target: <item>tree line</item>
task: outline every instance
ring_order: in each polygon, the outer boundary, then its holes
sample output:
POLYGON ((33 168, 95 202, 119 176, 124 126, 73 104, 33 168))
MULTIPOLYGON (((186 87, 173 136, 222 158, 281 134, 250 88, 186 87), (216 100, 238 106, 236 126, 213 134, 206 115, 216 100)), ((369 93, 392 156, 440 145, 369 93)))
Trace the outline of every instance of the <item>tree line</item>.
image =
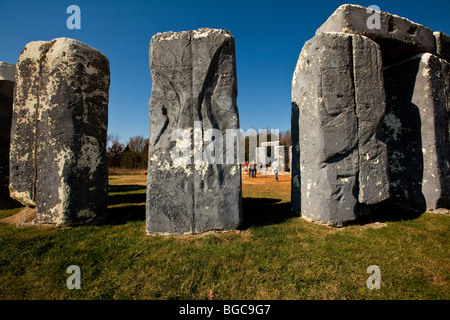
MULTIPOLYGON (((109 167, 114 168, 139 169, 147 169, 148 160, 149 138, 145 139, 142 135, 130 137, 126 145, 120 142, 121 138, 117 135, 108 135, 108 143, 107 152, 109 167)), ((283 132, 279 132, 279 137, 280 145, 291 146, 291 133, 289 129, 283 132)), ((249 137, 246 137, 245 150, 245 155, 247 161, 249 157, 249 137)), ((267 139, 268 142, 273 139, 272 135, 268 134, 267 139)), ((257 145, 260 145, 259 133, 257 133, 257 145)), ((271 148, 269 148, 269 154, 271 148)))
POLYGON ((120 142, 120 137, 116 135, 108 135, 108 147, 107 152, 109 167, 115 168, 138 169, 147 169, 148 158, 149 138, 146 139, 142 136, 136 136, 130 137, 128 143, 125 145, 120 142))

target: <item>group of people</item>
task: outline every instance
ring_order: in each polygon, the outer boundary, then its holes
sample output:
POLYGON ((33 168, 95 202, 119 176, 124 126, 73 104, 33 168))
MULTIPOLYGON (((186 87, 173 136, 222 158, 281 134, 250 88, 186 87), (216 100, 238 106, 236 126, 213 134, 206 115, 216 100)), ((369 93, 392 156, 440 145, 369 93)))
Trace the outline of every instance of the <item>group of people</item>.
MULTIPOLYGON (((249 175, 249 178, 256 178, 257 169, 257 165, 255 161, 251 161, 250 163, 250 165, 248 161, 246 163, 246 167, 248 171, 249 175)), ((260 165, 259 164, 260 168, 262 167, 261 163, 260 165)))
MULTIPOLYGON (((245 164, 249 174, 249 178, 256 178, 257 169, 257 165, 255 161, 251 161, 250 163, 250 165, 248 161, 245 164)), ((275 182, 279 181, 278 180, 278 172, 279 166, 278 161, 275 160, 271 165, 272 168, 274 173, 275 178, 275 182)), ((260 172, 262 168, 262 164, 259 164, 260 172)))

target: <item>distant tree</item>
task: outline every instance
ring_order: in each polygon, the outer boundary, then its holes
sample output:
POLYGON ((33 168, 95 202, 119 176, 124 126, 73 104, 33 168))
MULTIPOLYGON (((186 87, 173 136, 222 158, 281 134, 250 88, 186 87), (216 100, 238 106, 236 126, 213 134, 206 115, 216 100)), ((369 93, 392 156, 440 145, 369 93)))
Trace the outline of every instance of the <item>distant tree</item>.
POLYGON ((285 132, 280 132, 280 144, 288 147, 292 146, 291 138, 291 134, 290 130, 286 130, 285 132))
POLYGON ((108 162, 110 167, 118 167, 121 165, 123 150, 124 152, 124 145, 120 143, 120 137, 116 135, 108 135, 108 147, 107 152, 108 162))
POLYGON ((148 153, 149 139, 145 139, 141 136, 135 136, 130 138, 128 143, 123 152, 121 164, 122 167, 130 169, 146 169, 148 160, 148 153))
POLYGON ((131 137, 128 144, 131 151, 138 152, 139 152, 143 151, 146 143, 145 144, 145 140, 143 136, 133 136, 135 137, 131 137))

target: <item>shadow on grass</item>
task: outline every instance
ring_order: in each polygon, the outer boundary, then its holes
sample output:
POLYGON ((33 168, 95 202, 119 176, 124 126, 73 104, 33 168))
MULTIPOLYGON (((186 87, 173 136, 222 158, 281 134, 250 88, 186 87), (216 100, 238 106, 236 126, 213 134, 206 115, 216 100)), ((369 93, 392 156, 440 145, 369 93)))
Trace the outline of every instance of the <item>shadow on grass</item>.
POLYGON ((109 185, 108 188, 109 192, 112 193, 127 192, 132 191, 136 191, 145 190, 146 188, 146 186, 138 185, 109 185))
POLYGON ((118 225, 125 224, 129 222, 138 221, 145 221, 146 217, 145 210, 145 205, 128 205, 128 206, 108 208, 108 213, 104 220, 102 224, 107 225, 118 225))
POLYGON ((118 193, 120 194, 109 195, 108 200, 108 206, 115 206, 112 208, 108 208, 108 212, 101 224, 112 225, 119 225, 134 221, 145 221, 145 205, 146 199, 145 186, 137 185, 121 185, 113 186, 109 185, 109 193, 118 193), (139 191, 145 191, 142 193, 126 193, 129 192, 137 192, 139 191))
POLYGON ((363 225, 372 223, 377 222, 397 222, 409 220, 413 220, 419 218, 426 210, 422 208, 414 208, 408 205, 404 204, 396 203, 390 201, 386 201, 379 204, 371 206, 366 212, 362 214, 355 220, 346 224, 347 225, 363 225))
POLYGON ((243 198, 243 221, 239 229, 243 230, 253 226, 262 226, 282 223, 293 217, 297 217, 300 216, 291 210, 291 202, 281 202, 281 199, 263 198, 243 198))
POLYGON ((9 199, 5 199, 1 201, 0 202, 0 210, 6 210, 23 207, 23 205, 17 201, 13 200, 15 199, 7 198, 9 199))
POLYGON ((129 204, 133 204, 142 203, 146 202, 146 195, 145 193, 141 193, 139 194, 123 194, 113 195, 108 197, 108 205, 129 204))
MULTIPOLYGON (((110 195, 108 201, 108 205, 113 207, 108 208, 108 213, 102 224, 113 225, 123 224, 134 221, 145 221, 146 217, 145 211, 146 193, 131 193, 127 194, 126 192, 138 191, 145 190, 145 186, 133 185, 121 185, 119 186, 109 186, 109 192, 119 194, 110 195)), ((291 211, 291 206, 290 202, 281 202, 281 199, 261 198, 243 198, 243 221, 239 229, 243 230, 253 226, 261 226, 281 223, 293 217, 298 217, 298 215, 291 211)))

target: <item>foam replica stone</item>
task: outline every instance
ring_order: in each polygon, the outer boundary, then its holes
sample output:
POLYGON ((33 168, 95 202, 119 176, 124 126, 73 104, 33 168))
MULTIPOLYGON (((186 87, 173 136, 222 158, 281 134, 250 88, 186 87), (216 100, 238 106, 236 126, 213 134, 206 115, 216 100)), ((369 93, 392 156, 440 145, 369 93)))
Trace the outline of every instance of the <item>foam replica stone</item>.
POLYGON ((292 85, 292 132, 293 136, 292 187, 292 200, 293 210, 300 212, 305 219, 339 226, 358 217, 361 208, 386 200, 389 196, 389 188, 387 168, 387 148, 379 139, 385 107, 385 97, 380 47, 367 37, 340 33, 320 33, 306 43, 301 51, 294 74, 292 85), (298 148, 296 139, 298 131, 298 148))
POLYGON ((107 204, 107 165, 106 148, 108 95, 110 79, 108 59, 96 49, 76 40, 65 38, 59 38, 48 42, 42 41, 30 42, 21 52, 17 65, 17 73, 11 135, 10 172, 10 196, 28 206, 36 206, 36 221, 61 225, 77 223, 106 212, 107 204))
POLYGON ((407 58, 416 53, 427 52, 436 53, 436 45, 432 30, 402 17, 381 11, 378 17, 372 15, 377 12, 358 5, 344 4, 339 7, 316 32, 316 34, 324 32, 341 32, 351 34, 357 34, 366 36, 377 42, 381 47, 383 54, 383 59, 386 65, 407 58), (376 22, 375 18, 378 19, 379 25, 376 22))
POLYGON ((12 116, 13 101, 15 78, 15 65, 10 63, 0 62, 0 207, 2 207, 9 202, 9 191, 8 187, 9 183, 9 161, 10 139, 10 135, 12 116))
POLYGON ((388 97, 387 112, 384 121, 384 133, 388 147, 391 185, 391 191, 394 201, 406 203, 420 210, 429 209, 450 208, 450 166, 449 162, 450 148, 449 138, 450 126, 450 63, 431 54, 427 53, 417 55, 399 64, 390 67, 385 69, 386 92, 388 97))
POLYGON ((224 161, 229 154, 222 153, 228 142, 236 149, 236 140, 225 141, 225 130, 239 128, 238 110, 236 105, 237 89, 235 51, 234 39, 228 31, 205 28, 193 31, 157 33, 151 39, 149 56, 153 84, 149 107, 150 125, 150 136, 146 216, 146 229, 148 234, 176 234, 205 232, 211 230, 224 230, 236 228, 242 221, 240 161, 224 161), (214 153, 209 164, 205 159, 205 154, 210 156, 214 153), (209 153, 212 139, 214 142, 214 152, 209 153), (214 139, 210 133, 215 129, 214 139), (219 159, 223 154, 223 162, 219 159))
POLYGON ((269 162, 269 158, 267 154, 267 147, 265 146, 263 147, 256 147, 255 158, 255 160, 258 166, 261 164, 265 167, 269 162))
POLYGON ((287 170, 288 160, 287 150, 286 146, 275 146, 274 149, 274 154, 275 160, 277 160, 279 164, 279 170, 280 172, 284 172, 287 170))

